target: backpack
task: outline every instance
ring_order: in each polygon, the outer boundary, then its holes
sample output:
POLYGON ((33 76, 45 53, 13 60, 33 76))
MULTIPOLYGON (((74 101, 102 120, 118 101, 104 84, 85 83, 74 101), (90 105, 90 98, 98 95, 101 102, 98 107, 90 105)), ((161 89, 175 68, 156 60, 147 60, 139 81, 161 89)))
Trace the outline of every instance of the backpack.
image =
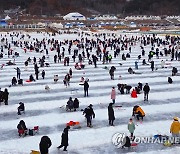
POLYGON ((29 129, 29 134, 30 136, 34 136, 34 130, 33 129, 29 129))

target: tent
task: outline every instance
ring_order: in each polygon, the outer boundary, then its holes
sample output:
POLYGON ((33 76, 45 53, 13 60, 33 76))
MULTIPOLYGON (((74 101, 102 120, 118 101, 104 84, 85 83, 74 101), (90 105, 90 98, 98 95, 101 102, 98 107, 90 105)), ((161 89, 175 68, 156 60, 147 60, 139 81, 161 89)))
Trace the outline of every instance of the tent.
POLYGON ((10 20, 11 18, 7 15, 5 18, 5 20, 10 20))
POLYGON ((131 22, 129 26, 133 28, 137 27, 137 25, 133 22, 131 22))
POLYGON ((66 23, 64 27, 67 28, 72 28, 73 26, 73 24, 71 23, 66 23))
POLYGON ((48 25, 51 27, 56 28, 63 28, 63 25, 60 23, 52 23, 48 25))
POLYGON ((81 14, 77 12, 72 12, 74 13, 70 13, 64 16, 63 19, 66 20, 86 20, 85 16, 84 16, 81 14))
POLYGON ((7 21, 2 20, 0 20, 0 27, 1 27, 9 25, 5 22, 7 21))
POLYGON ((84 23, 80 22, 82 23, 77 23, 77 26, 80 27, 86 27, 84 23))

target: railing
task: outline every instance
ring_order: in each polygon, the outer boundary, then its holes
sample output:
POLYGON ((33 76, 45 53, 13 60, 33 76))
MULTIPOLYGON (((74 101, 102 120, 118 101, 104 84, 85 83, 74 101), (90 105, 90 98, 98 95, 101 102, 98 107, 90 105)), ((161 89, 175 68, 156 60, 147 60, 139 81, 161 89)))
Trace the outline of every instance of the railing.
POLYGON ((0 29, 44 29, 45 27, 40 25, 32 24, 25 24, 21 25, 12 25, 0 26, 0 29))

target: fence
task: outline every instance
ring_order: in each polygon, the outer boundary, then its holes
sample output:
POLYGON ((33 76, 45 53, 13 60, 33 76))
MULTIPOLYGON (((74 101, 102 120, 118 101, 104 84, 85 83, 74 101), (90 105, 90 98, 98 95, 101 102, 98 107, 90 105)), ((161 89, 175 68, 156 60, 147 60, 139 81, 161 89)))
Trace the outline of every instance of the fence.
POLYGON ((45 27, 41 25, 31 24, 27 24, 23 25, 12 25, 0 26, 0 29, 44 29, 45 27))

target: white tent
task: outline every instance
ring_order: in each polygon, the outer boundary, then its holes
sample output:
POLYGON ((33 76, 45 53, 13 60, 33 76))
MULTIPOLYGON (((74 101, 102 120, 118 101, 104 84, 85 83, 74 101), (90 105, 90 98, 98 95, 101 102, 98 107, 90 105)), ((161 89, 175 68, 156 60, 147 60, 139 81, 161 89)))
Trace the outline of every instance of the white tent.
POLYGON ((52 23, 48 26, 55 28, 63 28, 63 25, 60 23, 52 23))
POLYGON ((72 12, 74 13, 70 13, 64 16, 63 19, 66 20, 86 20, 85 16, 84 16, 81 14, 77 12, 72 12))
POLYGON ((36 24, 39 26, 45 27, 47 25, 45 23, 39 22, 36 24))
POLYGON ((7 15, 5 18, 5 20, 10 20, 11 18, 7 15))

